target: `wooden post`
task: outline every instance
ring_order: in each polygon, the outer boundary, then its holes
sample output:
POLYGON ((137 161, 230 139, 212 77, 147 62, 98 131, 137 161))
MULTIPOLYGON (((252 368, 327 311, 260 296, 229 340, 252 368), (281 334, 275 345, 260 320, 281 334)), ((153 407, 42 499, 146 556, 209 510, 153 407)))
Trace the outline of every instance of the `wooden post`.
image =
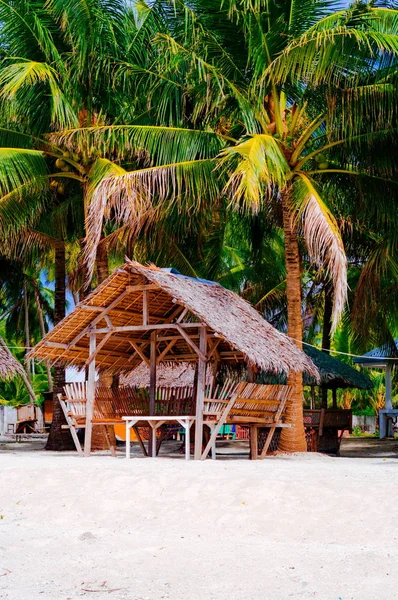
MULTIPOLYGON (((85 431, 84 452, 84 456, 86 457, 90 456, 91 449, 92 429, 92 421, 95 396, 95 357, 91 361, 88 368, 87 394, 86 405, 86 424, 85 431)), ((89 357, 94 354, 96 347, 96 333, 90 333, 89 340, 89 357)))
MULTIPOLYGON (((195 433, 195 445, 194 456, 195 460, 200 460, 202 453, 203 429, 203 417, 204 395, 206 379, 206 361, 199 355, 198 362, 197 393, 196 396, 196 410, 195 433)), ((207 353, 207 334, 205 326, 200 326, 200 332, 199 349, 205 357, 207 353)))
POLYGON ((337 390, 336 388, 332 388, 332 395, 333 403, 332 405, 333 409, 337 409, 337 390))
POLYGON ((386 364, 385 385, 385 408, 388 410, 392 410, 392 387, 391 370, 391 366, 388 364, 386 364))
POLYGON ((313 384, 311 387, 311 392, 310 409, 313 410, 314 410, 316 405, 315 398, 315 387, 313 384))
POLYGON ((258 458, 258 429, 257 425, 254 424, 250 426, 250 459, 253 460, 257 460, 258 458))
POLYGON ((148 323, 148 305, 147 290, 143 290, 143 325, 147 325, 148 323))
MULTIPOLYGON (((150 416, 155 415, 156 387, 156 338, 157 334, 156 331, 152 331, 150 341, 150 389, 149 408, 149 412, 150 416)), ((150 434, 148 444, 149 456, 156 456, 156 444, 157 443, 153 444, 153 436, 150 434)))

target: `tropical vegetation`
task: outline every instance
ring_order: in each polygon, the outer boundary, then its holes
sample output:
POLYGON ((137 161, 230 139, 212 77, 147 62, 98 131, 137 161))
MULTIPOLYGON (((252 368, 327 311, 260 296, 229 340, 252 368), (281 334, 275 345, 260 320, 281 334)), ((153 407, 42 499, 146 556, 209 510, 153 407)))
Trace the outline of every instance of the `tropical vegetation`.
MULTIPOLYGON (((13 0, 0 3, 1 50, 0 95, 0 252, 4 267, 0 302, 7 325, 7 339, 16 338, 26 348, 36 342, 50 325, 66 315, 66 285, 76 301, 107 276, 110 268, 123 260, 124 255, 213 279, 240 292, 299 345, 308 342, 349 353, 368 351, 373 344, 392 343, 398 332, 398 251, 397 170, 394 158, 397 142, 397 87, 398 11, 390 1, 344 3, 324 0, 225 0, 162 1, 129 3, 122 0, 13 0), (54 280, 54 295, 46 287, 46 281, 54 280)), ((295 428, 282 430, 281 449, 304 450, 302 377, 290 376, 295 393, 288 418, 295 428)), ((65 371, 54 368, 54 388, 62 386, 65 371)))

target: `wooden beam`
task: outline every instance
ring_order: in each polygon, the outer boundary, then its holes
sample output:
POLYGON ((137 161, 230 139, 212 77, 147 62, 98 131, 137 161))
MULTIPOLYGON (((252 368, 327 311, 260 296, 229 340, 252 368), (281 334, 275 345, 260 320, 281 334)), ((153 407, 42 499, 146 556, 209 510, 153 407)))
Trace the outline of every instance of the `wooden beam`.
POLYGON ((208 361, 216 352, 216 356, 218 357, 218 360, 220 357, 218 351, 217 353, 217 348, 220 343, 223 340, 220 338, 214 338, 215 341, 210 350, 210 354, 209 352, 207 356, 208 361))
MULTIPOLYGON (((144 326, 143 325, 121 326, 116 326, 112 329, 115 333, 128 332, 143 332, 147 331, 160 330, 175 329, 179 330, 179 328, 190 329, 201 327, 207 325, 204 323, 183 323, 179 324, 173 323, 168 324, 162 323, 164 324, 156 324, 144 326)), ((96 332, 100 334, 108 333, 111 329, 109 327, 102 328, 96 329, 96 332)), ((85 331, 83 335, 89 332, 85 331)))
POLYGON ((97 346, 93 354, 90 354, 84 366, 88 366, 95 358, 99 352, 106 343, 111 336, 112 336, 112 332, 107 333, 105 336, 97 346))
POLYGON ((179 338, 173 338, 166 347, 159 355, 157 358, 157 364, 159 364, 167 354, 174 345, 179 338))
MULTIPOLYGON (((142 319, 142 312, 138 312, 129 310, 125 310, 116 308, 114 308, 110 310, 111 313, 116 311, 120 312, 126 317, 130 319, 136 318, 140 323, 141 325, 142 319)), ((98 312, 96 313, 102 312, 98 309, 106 310, 106 308, 102 307, 81 307, 88 310, 91 312, 98 312)), ((148 317, 148 323, 150 319, 155 320, 153 321, 159 320, 159 317, 153 316, 152 317, 148 317)))
MULTIPOLYGON (((96 324, 100 322, 104 317, 108 313, 118 304, 130 293, 130 289, 126 288, 118 297, 96 317, 91 322, 91 323, 82 330, 72 341, 68 343, 68 349, 73 346, 83 337, 93 329, 95 328, 96 324)), ((106 328, 108 330, 103 333, 108 333, 110 328, 106 328)))
MULTIPOLYGON (((150 384, 149 413, 152 417, 155 413, 156 389, 156 331, 151 332, 150 351, 150 384)), ((156 456, 156 436, 154 442, 154 435, 149 435, 149 452, 150 456, 156 456)))
POLYGON ((143 297, 143 305, 142 320, 142 324, 146 326, 148 323, 148 303, 147 292, 148 291, 144 290, 142 295, 143 297))
POLYGON ((44 345, 48 347, 58 348, 67 349, 68 347, 68 345, 64 343, 60 343, 48 341, 44 341, 44 345))
MULTIPOLYGON (((84 456, 86 457, 90 456, 91 449, 92 429, 92 422, 95 397, 95 356, 89 365, 88 372, 87 390, 86 409, 86 424, 85 431, 84 452, 84 456)), ((90 357, 94 354, 96 347, 96 333, 90 333, 90 344, 89 349, 90 357)))
MULTIPOLYGON (((132 347, 133 347, 135 351, 148 366, 150 365, 150 360, 144 353, 138 344, 130 340, 130 343, 132 347)), ((130 358, 129 361, 131 360, 130 358)))
POLYGON ((126 289, 130 292, 128 293, 139 291, 157 290, 162 291, 162 289, 159 285, 153 284, 142 284, 144 285, 128 286, 126 289))
POLYGON ((182 321, 188 312, 188 310, 189 309, 185 308, 184 309, 180 315, 178 317, 176 321, 178 323, 182 322, 182 321))
POLYGON ((200 327, 200 352, 198 366, 197 388, 196 401, 195 441, 194 456, 195 460, 200 460, 202 455, 203 429, 203 417, 204 395, 206 380, 206 360, 207 338, 207 334, 206 327, 200 327))
MULTIPOLYGON (((181 325, 176 325, 177 330, 180 334, 198 355, 202 360, 206 361, 206 346, 204 351, 203 353, 192 340, 189 336, 180 326, 181 325)), ((201 332, 203 328, 204 327, 201 327, 201 332)))

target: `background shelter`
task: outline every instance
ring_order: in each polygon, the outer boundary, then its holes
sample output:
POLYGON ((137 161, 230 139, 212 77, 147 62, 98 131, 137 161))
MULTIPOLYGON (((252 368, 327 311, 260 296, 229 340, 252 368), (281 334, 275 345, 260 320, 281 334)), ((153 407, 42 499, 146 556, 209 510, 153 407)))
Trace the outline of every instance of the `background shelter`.
POLYGON ((393 410, 392 401, 392 373, 394 366, 398 364, 398 338, 393 340, 390 344, 385 344, 372 350, 361 357, 354 358, 354 362, 366 368, 376 368, 385 370, 385 409, 379 411, 379 435, 381 439, 389 435, 393 435, 393 422, 396 424, 398 420, 398 409, 393 410))
POLYGON ((354 358, 354 363, 366 368, 377 368, 385 370, 385 380, 386 396, 385 407, 388 411, 392 409, 392 370, 394 365, 398 364, 398 337, 390 344, 386 344, 380 347, 374 349, 360 357, 354 358))
POLYGON ((195 458, 200 458, 203 423, 203 403, 207 363, 211 361, 216 365, 222 362, 245 362, 249 365, 277 374, 306 371, 316 379, 319 373, 311 360, 286 336, 275 329, 245 300, 215 282, 187 277, 169 269, 163 270, 153 266, 147 267, 128 260, 119 268, 50 332, 42 340, 29 355, 33 358, 88 368, 85 454, 89 453, 91 444, 91 425, 95 388, 95 370, 111 373, 130 373, 140 362, 145 362, 150 368, 150 410, 152 415, 155 405, 156 367, 161 362, 197 362, 197 383, 195 441, 195 458))
MULTIPOLYGON (((304 385, 311 386, 312 391, 314 391, 314 387, 318 386, 324 389, 331 389, 333 396, 333 408, 337 408, 337 389, 351 388, 355 388, 364 390, 373 388, 373 384, 370 378, 347 364, 327 353, 310 346, 305 346, 304 351, 311 359, 318 369, 320 378, 317 382, 308 374, 304 372, 304 385)), ((312 394, 312 404, 314 399, 312 394)), ((315 409, 315 406, 310 407, 315 409)))

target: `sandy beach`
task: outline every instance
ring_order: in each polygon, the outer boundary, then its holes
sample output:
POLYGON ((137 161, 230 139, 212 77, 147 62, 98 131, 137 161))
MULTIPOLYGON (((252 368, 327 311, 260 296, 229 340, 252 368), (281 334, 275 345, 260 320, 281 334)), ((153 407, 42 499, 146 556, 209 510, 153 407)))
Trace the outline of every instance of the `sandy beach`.
POLYGON ((314 454, 271 457, 261 462, 235 459, 188 463, 181 459, 164 458, 152 459, 97 456, 83 460, 74 455, 33 451, 19 452, 9 448, 0 452, 0 599, 5 600, 74 600, 78 598, 146 600, 237 600, 246 599, 261 600, 318 598, 324 600, 392 600, 398 597, 398 534, 395 515, 398 490, 397 462, 395 458, 332 458, 314 454))

